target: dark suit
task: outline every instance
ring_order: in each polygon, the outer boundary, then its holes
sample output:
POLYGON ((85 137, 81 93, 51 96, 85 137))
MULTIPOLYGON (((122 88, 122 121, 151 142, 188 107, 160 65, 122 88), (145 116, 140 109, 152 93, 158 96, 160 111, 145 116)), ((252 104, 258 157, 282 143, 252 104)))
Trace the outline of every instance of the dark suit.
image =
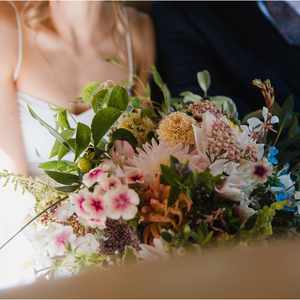
POLYGON ((177 96, 180 92, 188 90, 198 93, 200 90, 196 81, 196 73, 204 69, 208 69, 212 76, 213 83, 210 95, 225 95, 230 97, 237 103, 239 110, 242 115, 262 106, 262 99, 258 92, 251 84, 252 79, 257 78, 265 79, 270 78, 275 88, 277 99, 280 103, 291 93, 295 95, 299 111, 300 87, 300 47, 288 43, 261 11, 256 2, 153 2, 152 14, 157 36, 158 68, 163 78, 168 85, 173 95, 177 96))

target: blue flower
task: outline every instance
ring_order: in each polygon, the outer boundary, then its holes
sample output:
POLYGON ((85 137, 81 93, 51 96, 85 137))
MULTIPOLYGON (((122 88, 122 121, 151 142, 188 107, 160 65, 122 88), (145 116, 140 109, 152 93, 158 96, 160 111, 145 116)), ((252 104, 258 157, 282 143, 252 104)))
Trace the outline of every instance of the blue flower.
POLYGON ((274 165, 278 164, 278 160, 277 157, 276 157, 279 152, 277 148, 275 146, 271 146, 269 149, 268 155, 267 158, 270 164, 274 165))
POLYGON ((289 199, 289 196, 286 192, 282 191, 277 193, 276 192, 275 197, 276 201, 281 202, 279 201, 283 201, 289 199))

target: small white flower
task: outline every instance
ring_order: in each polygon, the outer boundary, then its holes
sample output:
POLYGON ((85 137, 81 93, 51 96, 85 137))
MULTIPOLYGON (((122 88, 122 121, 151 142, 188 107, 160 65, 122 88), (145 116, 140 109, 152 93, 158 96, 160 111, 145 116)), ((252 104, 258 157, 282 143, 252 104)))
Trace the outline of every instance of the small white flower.
POLYGON ((65 221, 73 215, 75 211, 74 207, 71 202, 71 201, 66 200, 62 205, 57 208, 54 214, 54 216, 56 219, 57 220, 63 222, 65 221))
POLYGON ((157 238, 153 240, 153 246, 145 244, 141 244, 140 246, 141 250, 138 251, 137 256, 143 260, 150 261, 158 260, 159 259, 164 258, 168 258, 169 256, 163 241, 161 240, 163 239, 157 239, 157 238))
POLYGON ((48 245, 47 248, 50 256, 59 256, 64 255, 67 249, 67 246, 72 244, 76 237, 71 226, 66 226, 59 224, 55 223, 51 223, 48 228, 47 228, 45 233, 49 239, 48 245))
MULTIPOLYGON (((258 132, 262 129, 264 125, 267 121, 269 116, 269 112, 268 108, 264 107, 263 106, 262 113, 262 114, 264 121, 262 121, 259 119, 255 117, 249 118, 247 121, 249 125, 249 128, 251 131, 258 132)), ((272 125, 275 124, 279 122, 279 118, 276 116, 272 116, 270 122, 272 125)))
POLYGON ((97 251, 99 248, 99 243, 96 238, 93 234, 92 234, 89 233, 84 236, 81 236, 78 238, 76 240, 73 244, 73 246, 78 252, 89 255, 90 254, 97 252, 97 251))
POLYGON ((138 194, 133 190, 125 186, 119 188, 108 192, 104 196, 104 200, 107 206, 107 217, 113 219, 117 219, 122 218, 126 220, 129 220, 134 218, 137 212, 137 206, 140 200, 138 194))

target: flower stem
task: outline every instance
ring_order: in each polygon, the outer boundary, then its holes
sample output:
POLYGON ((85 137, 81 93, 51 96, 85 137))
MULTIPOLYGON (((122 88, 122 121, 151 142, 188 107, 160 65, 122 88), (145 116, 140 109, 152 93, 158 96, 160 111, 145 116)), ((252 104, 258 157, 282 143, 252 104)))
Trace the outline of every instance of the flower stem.
POLYGON ((0 246, 0 251, 3 249, 13 240, 21 233, 31 224, 37 219, 49 210, 58 204, 62 202, 68 198, 68 196, 64 196, 66 197, 60 199, 56 201, 46 208, 39 213, 22 226, 19 230, 15 233, 7 240, 2 244, 0 246))

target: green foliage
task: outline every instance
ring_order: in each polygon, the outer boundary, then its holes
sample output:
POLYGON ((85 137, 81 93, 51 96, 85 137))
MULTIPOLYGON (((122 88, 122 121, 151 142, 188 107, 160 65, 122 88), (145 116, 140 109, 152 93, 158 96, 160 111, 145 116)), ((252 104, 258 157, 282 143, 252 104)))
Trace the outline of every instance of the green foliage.
POLYGON ((28 109, 32 117, 40 123, 43 127, 47 129, 50 134, 55 137, 58 142, 62 144, 70 151, 74 152, 75 149, 72 146, 67 139, 66 140, 62 134, 61 134, 56 130, 48 124, 42 119, 28 106, 28 109))
POLYGON ((56 161, 51 161, 45 162, 40 164, 39 167, 40 168, 46 171, 52 171, 68 173, 73 173, 78 171, 78 169, 76 165, 72 162, 64 160, 58 160, 56 161))
POLYGON ((190 103, 197 102, 203 100, 203 98, 201 96, 188 91, 184 92, 183 92, 179 95, 183 97, 183 102, 186 103, 190 103))
POLYGON ((211 78, 210 73, 206 70, 202 71, 197 73, 197 77, 198 83, 204 93, 205 98, 207 96, 207 92, 210 87, 211 83, 211 78))
MULTIPOLYGON (((68 148, 58 140, 56 140, 52 148, 50 153, 49 158, 53 158, 57 156, 57 157, 60 161, 64 156, 70 152, 69 148, 68 148)), ((73 136, 74 132, 74 130, 72 129, 69 129, 65 130, 60 133, 63 138, 68 141, 69 144, 71 144, 71 137, 73 136)))
POLYGON ((169 90, 167 86, 163 81, 158 71, 155 66, 152 66, 152 73, 155 84, 159 87, 162 92, 164 99, 163 103, 162 104, 162 112, 166 114, 170 112, 171 102, 171 95, 169 90))
POLYGON ((255 219, 254 225, 251 229, 247 229, 247 223, 245 226, 241 231, 240 234, 241 239, 246 240, 257 240, 264 239, 269 236, 273 235, 272 223, 275 216, 277 210, 281 210, 287 203, 287 201, 284 201, 280 202, 276 202, 274 203, 270 206, 265 206, 259 210, 258 210, 257 214, 252 217, 252 219, 255 219))
POLYGON ((99 90, 100 83, 97 81, 89 83, 82 89, 80 97, 83 101, 88 104, 91 104, 93 100, 93 99, 99 90))
POLYGON ((233 118, 237 118, 238 114, 237 108, 234 102, 231 98, 223 96, 212 96, 214 97, 210 97, 210 100, 217 105, 220 110, 228 116, 233 118))
POLYGON ((111 137, 111 141, 112 145, 116 140, 123 140, 128 142, 134 149, 136 148, 138 144, 137 140, 133 134, 128 130, 123 128, 118 128, 120 129, 115 130, 112 135, 111 137))
POLYGON ((125 111, 127 108, 129 101, 128 93, 126 89, 124 87, 118 86, 114 86, 116 87, 111 88, 110 93, 107 104, 108 107, 112 107, 120 110, 121 111, 125 111))
POLYGON ((94 118, 93 117, 91 128, 93 139, 95 147, 99 146, 101 140, 104 136, 111 128, 120 116, 122 112, 119 109, 111 107, 107 107, 98 111, 94 118))
POLYGON ((100 110, 105 107, 107 102, 108 102, 109 97, 109 93, 110 94, 108 89, 102 89, 98 91, 97 92, 94 96, 93 94, 92 103, 92 107, 95 113, 96 113, 100 110))
POLYGON ((84 150, 89 146, 91 138, 91 132, 90 128, 86 125, 82 123, 78 123, 77 126, 75 144, 75 160, 81 155, 84 150))
POLYGON ((46 171, 46 174, 51 178, 57 182, 64 185, 68 185, 77 184, 81 181, 79 176, 77 175, 66 173, 54 171, 46 171))

